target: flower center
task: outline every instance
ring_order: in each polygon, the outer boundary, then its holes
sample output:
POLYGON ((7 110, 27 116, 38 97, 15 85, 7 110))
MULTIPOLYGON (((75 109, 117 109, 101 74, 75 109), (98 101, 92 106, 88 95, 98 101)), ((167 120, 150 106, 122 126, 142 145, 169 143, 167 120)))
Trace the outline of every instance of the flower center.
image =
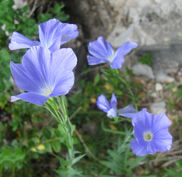
POLYGON ((150 141, 152 140, 153 136, 154 135, 150 132, 144 132, 143 135, 144 140, 149 142, 150 141))
POLYGON ((41 92, 42 94, 43 95, 47 97, 53 92, 53 89, 49 87, 44 88, 41 92))
POLYGON ((117 111, 115 109, 111 108, 107 113, 107 117, 113 118, 117 117, 117 111))
POLYGON ((110 63, 114 60, 115 56, 115 52, 113 51, 111 56, 107 58, 109 59, 108 60, 110 63))

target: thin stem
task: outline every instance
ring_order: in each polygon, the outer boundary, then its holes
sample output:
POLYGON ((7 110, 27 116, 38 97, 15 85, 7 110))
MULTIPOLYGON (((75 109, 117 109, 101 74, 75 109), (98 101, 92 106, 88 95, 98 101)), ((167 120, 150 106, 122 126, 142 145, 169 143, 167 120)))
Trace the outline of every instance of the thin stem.
POLYGON ((83 145, 85 149, 86 152, 90 154, 90 155, 94 160, 99 161, 99 160, 90 150, 84 141, 84 140, 81 135, 76 129, 75 132, 78 138, 83 145))
POLYGON ((48 101, 45 107, 45 108, 49 110, 49 111, 57 121, 61 124, 64 129, 66 138, 65 139, 66 142, 65 143, 68 149, 68 160, 72 163, 69 163, 68 167, 72 167, 73 162, 74 158, 74 152, 72 136, 73 131, 72 129, 72 125, 69 119, 68 118, 66 107, 66 98, 62 96, 61 98, 53 98, 49 100, 48 101))

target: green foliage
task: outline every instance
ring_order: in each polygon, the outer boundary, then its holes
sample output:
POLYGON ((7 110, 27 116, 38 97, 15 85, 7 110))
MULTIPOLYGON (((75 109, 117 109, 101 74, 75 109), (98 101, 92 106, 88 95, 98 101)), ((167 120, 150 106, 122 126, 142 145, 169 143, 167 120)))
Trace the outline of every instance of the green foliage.
POLYGON ((25 151, 20 148, 16 147, 13 147, 15 148, 4 146, 6 147, 1 148, 0 155, 0 168, 6 170, 10 170, 23 168, 22 167, 25 162, 25 159, 26 155, 25 151))
POLYGON ((139 61, 140 62, 143 64, 145 64, 151 66, 152 66, 153 57, 149 54, 149 53, 145 55, 140 58, 139 61))
POLYGON ((106 151, 108 152, 107 161, 106 160, 101 162, 101 163, 111 170, 110 173, 113 174, 113 173, 118 176, 118 175, 122 176, 121 175, 131 176, 132 172, 132 170, 145 158, 143 157, 134 157, 132 152, 130 150, 130 143, 132 139, 131 138, 131 133, 130 131, 126 131, 125 137, 124 141, 121 141, 119 138, 116 146, 114 149, 106 151))
POLYGON ((181 172, 182 174, 182 160, 178 160, 175 164, 176 164, 177 169, 172 168, 166 169, 167 175, 169 177, 170 177, 177 176, 175 177, 180 176, 178 177, 182 176, 181 172))

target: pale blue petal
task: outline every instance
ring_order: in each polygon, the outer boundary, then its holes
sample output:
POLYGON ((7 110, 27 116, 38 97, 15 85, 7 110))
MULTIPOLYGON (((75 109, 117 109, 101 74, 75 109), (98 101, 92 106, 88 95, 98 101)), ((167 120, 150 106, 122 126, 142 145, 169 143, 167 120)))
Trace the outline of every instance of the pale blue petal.
POLYGON ((153 116, 153 127, 152 127, 154 132, 156 132, 160 129, 165 129, 169 127, 170 125, 171 127, 172 122, 170 120, 166 115, 167 114, 157 114, 153 116))
POLYGON ((118 117, 117 116, 117 110, 113 108, 111 108, 107 113, 107 117, 112 118, 118 117))
POLYGON ((34 83, 38 83, 36 85, 39 89, 40 93, 43 88, 48 86, 53 87, 54 87, 54 80, 51 80, 51 54, 49 50, 45 48, 39 47, 33 47, 27 51, 23 57, 22 62, 22 64, 28 76, 31 80, 34 80, 34 83))
POLYGON ((147 145, 148 144, 144 145, 139 144, 137 140, 135 139, 133 140, 132 141, 130 145, 131 148, 134 153, 138 156, 143 156, 147 154, 147 145))
POLYGON ((63 74, 63 70, 65 70, 72 71, 76 65, 77 63, 77 58, 75 54, 71 48, 62 48, 64 49, 60 49, 56 51, 52 54, 53 59, 52 66, 52 70, 55 71, 56 75, 59 74, 56 72, 62 72, 63 74))
POLYGON ((61 36, 60 45, 64 44, 64 43, 68 42, 73 39, 77 37, 78 35, 79 34, 77 25, 73 24, 65 23, 61 23, 61 36))
POLYGON ((104 95, 100 95, 97 99, 97 102, 96 103, 98 108, 103 111, 106 112, 107 112, 111 109, 110 105, 108 101, 104 95))
POLYGON ((129 118, 131 118, 135 115, 133 114, 136 114, 136 110, 133 106, 132 104, 131 104, 127 106, 118 110, 118 114, 121 116, 129 118))
POLYGON ((17 86, 21 89, 25 91, 30 91, 35 92, 39 90, 38 87, 39 89, 39 82, 36 82, 33 77, 30 77, 28 73, 26 71, 22 65, 23 64, 16 64, 12 62, 10 62, 10 67, 12 75, 17 86))
POLYGON ((18 95, 14 96, 11 97, 11 102, 12 102, 16 101, 20 99, 26 102, 32 103, 37 105, 41 105, 45 104, 46 100, 47 102, 48 97, 47 97, 33 93, 29 93, 31 92, 27 93, 22 93, 18 95))
POLYGON ((59 80, 56 81, 56 84, 54 89, 50 96, 52 97, 53 96, 66 95, 70 90, 73 86, 74 82, 74 73, 71 71, 64 71, 62 74, 60 70, 59 80))
POLYGON ((39 37, 41 44, 41 46, 47 48, 51 49, 52 53, 53 52, 60 48, 61 32, 61 24, 59 20, 55 19, 50 19, 52 20, 49 20, 43 23, 39 24, 39 37))
POLYGON ((135 42, 127 42, 125 43, 120 47, 117 49, 116 54, 116 55, 123 56, 128 54, 129 52, 130 54, 130 51, 138 46, 139 45, 135 42))
POLYGON ((89 55, 87 56, 88 64, 89 65, 95 65, 105 63, 109 62, 108 61, 104 59, 100 59, 95 57, 93 57, 89 55))
POLYGON ((128 42, 124 43, 121 47, 118 48, 115 54, 115 56, 113 60, 110 65, 111 67, 111 68, 115 69, 119 69, 121 68, 124 61, 125 61, 124 56, 124 55, 128 54, 131 50, 137 47, 137 43, 135 42, 128 42))
POLYGON ((40 42, 38 41, 33 41, 27 38, 21 34, 17 32, 13 32, 12 37, 11 35, 11 40, 9 45, 9 49, 12 50, 27 48, 29 48, 33 46, 39 46, 40 44, 40 42))
POLYGON ((101 36, 99 36, 96 41, 90 42, 88 46, 88 50, 90 54, 96 58, 103 60, 105 60, 109 62, 108 59, 109 58, 114 54, 113 48, 112 47, 110 43, 104 40, 105 39, 101 36))
POLYGON ((170 150, 172 146, 172 137, 168 130, 168 128, 166 128, 164 129, 158 130, 155 134, 154 132, 154 137, 153 141, 158 152, 164 152, 170 150))
POLYGON ((120 69, 121 68, 123 63, 124 63, 124 56, 120 55, 117 54, 117 56, 116 54, 113 60, 110 64, 111 68, 114 69, 120 69))
POLYGON ((112 95, 110 104, 113 109, 117 110, 117 99, 114 93, 112 95))

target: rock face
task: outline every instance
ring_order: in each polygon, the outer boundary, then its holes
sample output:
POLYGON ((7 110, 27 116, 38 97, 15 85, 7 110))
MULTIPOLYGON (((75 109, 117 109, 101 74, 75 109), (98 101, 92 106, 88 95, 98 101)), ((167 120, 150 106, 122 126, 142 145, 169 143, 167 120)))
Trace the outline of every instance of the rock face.
POLYGON ((86 44, 90 41, 95 40, 97 36, 101 35, 105 37, 116 48, 120 46, 127 41, 135 41, 139 43, 138 52, 144 52, 142 53, 150 52, 154 59, 153 66, 153 72, 155 76, 157 75, 161 75, 156 72, 160 71, 167 75, 172 73, 176 73, 182 63, 182 0, 112 0, 91 0, 93 1, 85 0, 82 1, 78 0, 72 0, 71 3, 67 0, 65 3, 71 14, 71 16, 75 17, 74 21, 75 23, 78 21, 82 27, 84 34, 84 39, 86 44))
POLYGON ((122 42, 129 40, 133 40, 139 42, 141 46, 148 46, 157 44, 158 45, 165 45, 167 46, 174 42, 175 43, 181 39, 182 39, 182 9, 182 0, 166 0, 165 2, 162 0, 130 0, 124 1, 126 0, 116 0, 114 1, 110 0, 111 5, 117 12, 117 19, 118 19, 116 24, 113 28, 108 38, 112 42, 114 46, 118 47, 122 42))
POLYGON ((67 4, 69 7, 76 16, 81 19, 81 22, 87 32, 88 37, 92 39, 99 35, 104 35, 112 43, 114 47, 118 47, 124 42, 129 40, 136 41, 142 46, 148 46, 158 44, 156 45, 168 46, 172 43, 176 43, 176 41, 181 41, 182 37, 182 0, 165 0, 165 2, 162 0, 99 0, 101 1, 96 0, 88 1, 72 0, 72 2, 67 4))

